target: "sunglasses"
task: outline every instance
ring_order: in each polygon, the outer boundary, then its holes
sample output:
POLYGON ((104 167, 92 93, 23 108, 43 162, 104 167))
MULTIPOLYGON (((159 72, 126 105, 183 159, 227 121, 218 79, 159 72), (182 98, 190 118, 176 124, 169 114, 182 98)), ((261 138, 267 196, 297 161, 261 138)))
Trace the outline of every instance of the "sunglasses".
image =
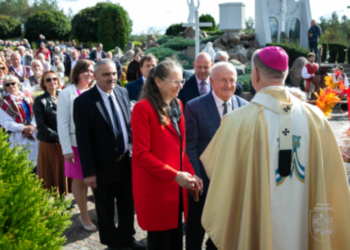
POLYGON ((0 67, 0 70, 3 70, 4 72, 5 68, 6 67, 0 67))
POLYGON ((47 82, 56 81, 59 79, 55 77, 53 78, 46 78, 45 81, 47 82))
POLYGON ((17 82, 12 82, 10 83, 5 83, 4 86, 6 87, 10 87, 10 85, 14 86, 16 83, 17 82))

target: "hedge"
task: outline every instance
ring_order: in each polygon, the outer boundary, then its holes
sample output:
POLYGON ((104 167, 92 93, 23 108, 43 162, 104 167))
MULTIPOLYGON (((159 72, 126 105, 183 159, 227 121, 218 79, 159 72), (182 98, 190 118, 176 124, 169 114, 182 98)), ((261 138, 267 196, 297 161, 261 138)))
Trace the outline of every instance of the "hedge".
POLYGON ((226 32, 219 30, 215 30, 217 31, 207 31, 206 33, 211 36, 220 36, 224 34, 226 32))
POLYGON ((346 46, 342 45, 343 44, 333 43, 329 43, 329 58, 328 62, 331 63, 335 63, 335 62, 339 63, 343 63, 345 62, 346 52, 345 53, 346 46))
POLYGON ((321 59, 322 62, 326 62, 327 60, 328 45, 329 44, 324 43, 322 44, 323 52, 321 59))
POLYGON ((17 146, 10 148, 9 137, 6 132, 0 131, 0 226, 0 249, 15 249, 60 250, 67 239, 62 234, 70 225, 71 214, 66 210, 71 200, 65 200, 64 196, 60 199, 56 191, 48 191, 43 188, 43 183, 36 175, 32 174, 34 166, 33 162, 28 160, 28 151, 24 148, 17 146))
POLYGON ((350 64, 350 47, 348 47, 347 50, 347 63, 350 64))
POLYGON ((200 27, 201 30, 206 31, 215 31, 216 29, 216 23, 214 18, 209 14, 203 14, 199 17, 199 21, 202 23, 203 22, 211 22, 212 24, 212 26, 210 27, 200 27))
POLYGON ((165 43, 169 40, 175 38, 175 36, 168 36, 166 35, 161 37, 155 42, 161 45, 164 43, 165 43))
POLYGON ((174 57, 179 60, 185 60, 190 64, 188 65, 184 65, 182 66, 186 69, 191 69, 193 68, 192 64, 194 61, 194 60, 183 54, 177 52, 169 48, 165 48, 160 46, 161 47, 154 47, 149 49, 145 51, 145 54, 151 54, 155 56, 159 61, 160 62, 164 60, 165 58, 170 57, 174 57))
POLYGON ((287 53, 289 57, 289 68, 291 68, 295 60, 299 57, 304 56, 302 57, 307 57, 307 55, 309 52, 309 51, 301 47, 294 44, 282 43, 267 43, 266 46, 278 46, 284 49, 287 53))
POLYGON ((128 19, 128 13, 124 9, 124 8, 117 4, 111 4, 111 3, 104 6, 100 13, 99 17, 98 34, 98 41, 104 45, 105 50, 111 50, 117 46, 121 48, 125 48, 126 44, 128 43, 131 32, 131 25, 128 19))
POLYGON ((173 50, 184 50, 189 46, 195 46, 195 41, 192 39, 185 39, 181 37, 177 37, 170 39, 166 42, 161 45, 164 48, 169 48, 173 50))
POLYGON ((21 23, 16 19, 10 16, 0 15, 0 34, 1 39, 7 39, 19 37, 21 36, 21 23))

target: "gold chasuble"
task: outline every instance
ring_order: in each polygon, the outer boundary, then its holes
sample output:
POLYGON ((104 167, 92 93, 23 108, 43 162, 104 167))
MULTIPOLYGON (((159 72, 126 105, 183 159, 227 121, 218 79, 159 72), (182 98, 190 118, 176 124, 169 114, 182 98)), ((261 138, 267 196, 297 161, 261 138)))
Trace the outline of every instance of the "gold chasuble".
POLYGON ((345 170, 339 148, 329 123, 324 115, 317 107, 309 105, 296 99, 284 87, 270 87, 260 90, 250 104, 230 113, 223 118, 219 129, 200 158, 206 170, 210 183, 202 218, 202 224, 212 240, 219 250, 283 250, 287 249, 304 250, 350 250, 350 193, 345 170), (278 172, 278 148, 283 146, 280 139, 284 131, 286 136, 290 131, 290 146, 292 157, 290 176, 280 176, 278 172), (292 130, 280 128, 283 123, 278 119, 287 105, 286 112, 291 108, 293 123, 288 125, 292 130), (281 113, 270 107, 270 103, 281 107, 281 113))

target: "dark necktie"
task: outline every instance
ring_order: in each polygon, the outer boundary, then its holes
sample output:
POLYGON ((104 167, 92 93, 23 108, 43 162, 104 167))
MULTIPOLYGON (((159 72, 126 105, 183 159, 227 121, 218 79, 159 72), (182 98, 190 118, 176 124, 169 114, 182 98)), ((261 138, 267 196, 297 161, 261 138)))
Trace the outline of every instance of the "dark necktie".
POLYGON ((205 87, 206 83, 207 82, 203 81, 199 84, 201 85, 200 91, 200 95, 203 95, 207 93, 206 86, 205 87))
POLYGON ((227 114, 228 109, 227 104, 229 103, 225 102, 223 104, 224 108, 223 113, 223 117, 226 113, 227 114))
POLYGON ((111 95, 108 98, 109 100, 112 112, 112 114, 115 126, 115 135, 116 133, 118 151, 124 153, 125 149, 123 134, 119 117, 111 95))

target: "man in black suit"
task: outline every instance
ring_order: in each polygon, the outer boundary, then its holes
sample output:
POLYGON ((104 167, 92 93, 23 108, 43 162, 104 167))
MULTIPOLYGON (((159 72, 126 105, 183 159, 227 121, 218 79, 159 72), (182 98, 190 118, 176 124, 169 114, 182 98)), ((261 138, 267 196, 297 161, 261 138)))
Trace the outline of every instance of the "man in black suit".
MULTIPOLYGON (((193 64, 195 74, 188 79, 183 87, 180 91, 178 97, 182 101, 184 108, 187 102, 199 96, 209 93, 211 90, 210 81, 209 79, 211 68, 213 65, 210 55, 204 52, 198 54, 193 64)), ((237 82, 236 87, 235 95, 240 95, 243 91, 243 86, 237 82)))
POLYGON ((76 136, 85 185, 94 188, 96 206, 100 239, 101 243, 107 245, 109 249, 117 249, 126 246, 132 249, 139 249, 146 250, 146 246, 136 241, 133 237, 135 233, 134 226, 134 212, 132 192, 131 173, 131 166, 129 152, 131 142, 130 113, 130 109, 127 91, 123 87, 116 86, 117 78, 117 72, 114 62, 108 59, 101 59, 94 66, 94 74, 96 81, 96 85, 90 90, 84 93, 75 100, 74 105, 74 120, 76 127, 76 136), (118 228, 116 228, 114 223, 115 199, 116 199, 118 215, 118 228))
POLYGON ((118 76, 118 79, 120 79, 122 71, 122 67, 120 61, 118 59, 114 58, 113 57, 112 53, 111 52, 107 52, 106 54, 106 58, 107 58, 113 61, 116 65, 117 72, 118 76))
POLYGON ((64 61, 63 64, 64 62, 65 72, 65 76, 70 77, 71 67, 71 62, 72 60, 70 54, 66 52, 66 50, 63 46, 61 49, 61 53, 62 52, 64 57, 64 61))
POLYGON ((157 66, 158 60, 156 57, 151 54, 150 54, 143 56, 140 62, 140 70, 142 75, 138 80, 131 82, 126 85, 126 89, 128 90, 129 96, 130 101, 138 101, 143 86, 146 81, 149 72, 153 67, 157 66))
POLYGON ((106 58, 106 54, 104 50, 103 52, 103 45, 100 43, 99 43, 96 48, 96 50, 92 51, 89 56, 89 59, 96 62, 101 59, 106 58))

